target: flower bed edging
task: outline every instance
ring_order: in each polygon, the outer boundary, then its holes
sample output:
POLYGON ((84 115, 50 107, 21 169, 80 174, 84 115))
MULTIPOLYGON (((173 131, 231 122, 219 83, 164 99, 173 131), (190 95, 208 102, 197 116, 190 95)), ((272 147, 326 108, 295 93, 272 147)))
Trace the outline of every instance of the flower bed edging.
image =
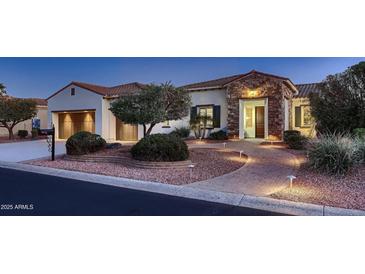
POLYGON ((66 155, 63 159, 70 161, 88 162, 101 163, 117 163, 124 164, 130 167, 143 168, 153 169, 178 168, 186 168, 192 164, 191 160, 180 161, 170 162, 159 162, 141 161, 135 160, 130 157, 122 156, 112 156, 90 155, 66 155))

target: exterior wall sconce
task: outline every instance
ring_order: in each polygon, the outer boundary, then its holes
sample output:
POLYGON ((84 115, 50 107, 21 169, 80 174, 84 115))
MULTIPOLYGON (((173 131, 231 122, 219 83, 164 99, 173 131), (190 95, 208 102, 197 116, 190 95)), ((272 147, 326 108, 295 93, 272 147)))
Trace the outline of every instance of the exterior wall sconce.
POLYGON ((249 89, 248 94, 249 97, 253 97, 257 96, 257 90, 250 90, 249 89))

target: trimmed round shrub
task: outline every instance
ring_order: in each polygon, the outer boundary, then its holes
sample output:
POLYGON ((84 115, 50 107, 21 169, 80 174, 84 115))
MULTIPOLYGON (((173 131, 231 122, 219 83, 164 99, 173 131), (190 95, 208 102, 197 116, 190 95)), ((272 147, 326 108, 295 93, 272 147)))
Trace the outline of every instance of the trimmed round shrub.
POLYGON ((356 149, 355 148, 354 141, 350 138, 340 135, 328 134, 330 135, 322 135, 318 141, 312 143, 308 151, 309 162, 309 166, 314 169, 323 172, 336 175, 342 175, 347 173, 350 169, 356 162, 355 153, 356 149))
POLYGON ((21 138, 26 138, 28 135, 28 131, 26 130, 19 130, 18 132, 18 136, 21 138))
POLYGON ((365 128, 357 128, 353 130, 353 133, 356 138, 358 138, 365 139, 365 128))
POLYGON ((209 139, 216 140, 227 140, 228 138, 227 133, 225 131, 221 130, 215 132, 213 132, 209 135, 209 139))
POLYGON ((175 128, 175 130, 169 133, 172 134, 173 134, 181 138, 185 138, 189 137, 190 133, 190 128, 188 127, 183 127, 179 128, 175 128))
POLYGON ((289 148, 292 149, 300 150, 304 149, 307 142, 307 138, 305 136, 299 135, 293 134, 295 135, 289 135, 287 138, 287 143, 289 148))
POLYGON ((66 153, 69 155, 82 155, 90 153, 95 152, 102 149, 106 146, 106 141, 99 135, 84 131, 83 131, 76 133, 67 139, 66 144, 66 153))
POLYGON ((188 147, 184 141, 179 137, 173 134, 153 134, 143 138, 136 144, 132 147, 131 152, 133 158, 138 160, 147 161, 182 161, 188 159, 189 155, 188 147))
POLYGON ((283 139, 284 143, 286 143, 287 145, 289 137, 292 136, 299 136, 301 135, 300 131, 296 130, 286 130, 285 132, 284 130, 283 139))

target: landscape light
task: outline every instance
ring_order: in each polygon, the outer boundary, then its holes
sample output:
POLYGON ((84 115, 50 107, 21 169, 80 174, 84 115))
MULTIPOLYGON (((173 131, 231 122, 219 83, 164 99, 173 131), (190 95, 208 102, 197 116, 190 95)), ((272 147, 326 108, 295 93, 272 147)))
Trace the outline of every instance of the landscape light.
POLYGON ((224 148, 226 148, 227 143, 225 141, 223 144, 224 148))
POLYGON ((289 187, 292 188, 294 178, 295 179, 297 178, 293 175, 289 175, 289 176, 286 177, 289 179, 289 187))
POLYGON ((238 153, 240 153, 240 158, 242 158, 242 155, 244 151, 242 150, 238 153))
POLYGON ((190 179, 192 179, 192 177, 193 173, 192 175, 194 166, 195 165, 191 164, 187 167, 189 167, 190 173, 190 179))

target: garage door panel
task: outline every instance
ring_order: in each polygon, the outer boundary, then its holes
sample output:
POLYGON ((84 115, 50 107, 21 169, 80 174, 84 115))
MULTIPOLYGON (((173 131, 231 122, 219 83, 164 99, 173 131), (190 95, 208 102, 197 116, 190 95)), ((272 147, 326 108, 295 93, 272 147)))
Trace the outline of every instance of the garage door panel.
POLYGON ((126 141, 137 141, 138 137, 138 125, 126 124, 117 119, 116 120, 116 138, 117 140, 126 141))
POLYGON ((93 133, 95 133, 95 112, 82 112, 78 113, 60 113, 59 116, 59 138, 62 139, 66 139, 70 137, 72 135, 78 132, 83 131, 87 131, 93 133))

